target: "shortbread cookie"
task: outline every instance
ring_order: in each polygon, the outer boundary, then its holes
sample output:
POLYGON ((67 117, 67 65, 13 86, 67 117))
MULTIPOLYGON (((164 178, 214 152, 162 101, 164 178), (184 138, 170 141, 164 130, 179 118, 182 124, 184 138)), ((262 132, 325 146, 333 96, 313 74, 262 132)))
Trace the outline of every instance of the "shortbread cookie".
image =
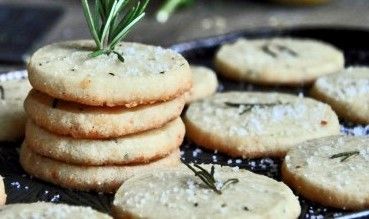
POLYGON ((335 72, 341 70, 344 66, 344 57, 342 52, 330 45, 326 43, 310 39, 271 38, 273 39, 240 39, 234 43, 222 46, 216 55, 215 62, 216 68, 225 76, 232 79, 246 81, 260 84, 281 85, 299 85, 312 82, 319 76, 335 72))
POLYGON ((57 43, 43 47, 34 53, 30 60, 28 67, 29 79, 34 88, 47 94, 53 97, 89 105, 100 106, 111 106, 124 105, 128 107, 132 107, 140 104, 149 104, 164 100, 169 100, 179 96, 190 89, 191 85, 191 72, 188 62, 179 54, 171 50, 162 48, 135 43, 121 43, 116 46, 115 50, 123 55, 125 61, 122 63, 115 54, 103 55, 93 58, 88 57, 95 48, 95 42, 86 40, 57 43))
POLYGON ((88 106, 52 98, 33 89, 25 100, 25 109, 29 117, 38 125, 54 133, 62 135, 69 135, 75 138, 111 138, 118 137, 151 129, 159 128, 168 122, 180 116, 184 106, 185 101, 183 96, 164 102, 151 105, 135 107, 136 108, 114 107, 102 107, 88 106))
POLYGON ((112 218, 108 215, 94 210, 90 207, 72 206, 64 204, 57 204, 42 202, 35 202, 37 203, 23 204, 12 204, 0 207, 0 218, 5 219, 48 219, 52 218, 59 219, 68 219, 72 218, 77 219, 107 219, 112 218))
POLYGON ((315 82, 311 92, 314 97, 327 103, 335 110, 338 115, 346 120, 359 123, 369 124, 369 68, 365 67, 350 67, 338 73, 325 76, 320 78, 315 82))
POLYGON ((20 153, 20 162, 26 172, 38 178, 58 185, 67 188, 86 191, 91 190, 102 192, 113 192, 117 190, 122 183, 129 178, 143 173, 147 171, 152 171, 157 168, 176 166, 180 163, 179 153, 178 149, 173 152, 166 157, 147 164, 137 165, 91 166, 79 166, 65 163, 41 156, 29 149, 27 145, 23 143, 20 153))
POLYGON ((144 163, 164 157, 180 147, 185 133, 184 125, 179 117, 175 120, 170 122, 161 128, 119 138, 104 140, 76 139, 69 137, 56 135, 40 128, 29 120, 26 126, 26 136, 25 141, 30 149, 41 155, 57 160, 73 164, 90 165, 104 165, 125 164, 144 163))
POLYGON ((350 210, 369 209, 369 152, 369 137, 334 136, 308 141, 297 146, 289 151, 282 166, 282 171, 283 181, 285 182, 303 196, 322 205, 350 210))
POLYGON ((12 141, 17 140, 24 136, 24 128, 26 120, 26 116, 23 107, 23 102, 27 95, 31 87, 28 80, 11 80, 9 81, 1 82, 0 85, 0 141, 12 141))
POLYGON ((5 189, 3 181, 3 179, 0 175, 0 206, 5 204, 6 200, 6 196, 5 189))
MULTIPOLYGON (((229 167, 221 167, 217 165, 215 168, 215 178, 219 187, 228 179, 233 178, 238 179, 238 182, 227 186, 221 190, 221 194, 216 193, 210 189, 192 172, 187 167, 169 169, 153 172, 140 176, 132 178, 124 183, 117 192, 113 204, 113 210, 115 218, 145 218, 149 219, 160 218, 160 219, 171 218, 181 219, 182 218, 228 218, 273 218, 294 219, 298 217, 300 213, 300 206, 297 198, 287 186, 270 178, 244 170, 233 170, 229 167)), ((210 172, 210 166, 201 166, 210 172)))
POLYGON ((337 117, 331 108, 327 105, 309 98, 298 97, 293 95, 278 93, 246 92, 228 92, 226 93, 219 93, 213 96, 197 102, 192 103, 186 112, 185 119, 186 128, 188 136, 197 144, 206 148, 220 151, 235 157, 253 158, 267 156, 276 156, 281 157, 295 144, 310 139, 339 134, 339 123, 337 117))
POLYGON ((200 66, 191 66, 193 85, 190 91, 186 93, 186 103, 189 103, 193 101, 198 100, 211 95, 215 93, 218 86, 218 83, 217 78, 215 72, 210 69, 206 67, 200 66))

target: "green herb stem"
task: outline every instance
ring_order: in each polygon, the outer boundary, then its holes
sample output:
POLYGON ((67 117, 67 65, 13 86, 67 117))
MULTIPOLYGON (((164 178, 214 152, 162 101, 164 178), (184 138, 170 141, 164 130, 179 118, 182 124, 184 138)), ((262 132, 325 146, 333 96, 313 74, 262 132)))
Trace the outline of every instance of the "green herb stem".
POLYGON ((156 15, 156 20, 161 23, 165 23, 168 19, 174 12, 174 11, 180 7, 185 6, 187 6, 193 3, 195 1, 193 0, 167 0, 159 10, 156 15))
POLYGON ((194 166, 193 168, 190 164, 184 163, 190 170, 194 172, 195 176, 199 177, 204 183, 207 187, 211 189, 215 192, 220 195, 222 194, 222 190, 231 184, 234 184, 239 182, 240 181, 236 178, 227 179, 220 188, 217 188, 216 183, 216 181, 214 177, 215 169, 213 165, 211 168, 210 174, 206 169, 197 164, 193 164, 194 166), (200 170, 198 170, 194 169, 196 168, 200 170))
POLYGON ((355 156, 360 154, 360 152, 358 151, 347 151, 349 152, 344 152, 332 155, 331 157, 330 155, 330 159, 343 158, 340 161, 340 162, 344 162, 345 161, 352 156, 355 156))

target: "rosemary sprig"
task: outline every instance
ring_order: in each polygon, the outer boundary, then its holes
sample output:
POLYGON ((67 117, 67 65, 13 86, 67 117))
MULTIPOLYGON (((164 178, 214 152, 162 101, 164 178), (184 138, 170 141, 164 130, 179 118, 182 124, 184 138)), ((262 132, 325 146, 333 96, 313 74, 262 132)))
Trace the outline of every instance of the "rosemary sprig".
POLYGON ((124 56, 115 50, 115 46, 127 35, 134 25, 144 17, 145 13, 144 11, 148 4, 149 0, 144 0, 143 2, 134 0, 95 0, 94 11, 91 10, 88 0, 81 0, 83 8, 84 15, 90 31, 90 33, 96 44, 96 50, 88 56, 92 58, 105 54, 109 55, 112 53, 117 55, 118 59, 122 62, 124 62, 124 56), (134 6, 128 9, 127 6, 134 4, 134 6), (123 17, 119 15, 124 14, 123 17))
POLYGON ((251 110, 255 107, 272 107, 274 106, 283 104, 282 102, 278 101, 274 103, 238 103, 228 102, 224 102, 225 105, 229 107, 238 108, 241 106, 243 106, 246 108, 241 112, 238 114, 241 115, 251 110))
POLYGON ((286 46, 281 45, 269 44, 264 44, 261 48, 263 52, 275 58, 278 56, 278 52, 284 52, 290 55, 290 56, 297 57, 298 55, 298 53, 291 49, 286 46), (272 50, 272 46, 274 46, 277 51, 276 52, 272 50))
POLYGON ((222 190, 231 184, 234 184, 239 182, 240 181, 236 178, 227 179, 219 189, 216 185, 216 181, 214 177, 214 173, 215 169, 213 165, 211 168, 211 169, 210 173, 199 165, 195 163, 193 168, 190 164, 184 163, 189 169, 195 173, 195 176, 199 177, 205 184, 207 187, 211 189, 218 194, 222 194, 222 190), (200 170, 198 170, 194 169, 196 168, 200 170))
POLYGON ((5 100, 5 91, 3 87, 3 86, 0 85, 0 96, 2 100, 5 100))
POLYGON ((339 161, 342 162, 343 162, 352 156, 358 155, 361 153, 358 151, 347 151, 349 152, 344 152, 332 155, 331 157, 330 155, 330 159, 343 158, 339 161))
POLYGON ((159 10, 156 15, 156 20, 161 23, 165 23, 171 15, 177 8, 181 7, 185 7, 190 5, 195 1, 193 0, 166 0, 166 1, 163 5, 159 10))

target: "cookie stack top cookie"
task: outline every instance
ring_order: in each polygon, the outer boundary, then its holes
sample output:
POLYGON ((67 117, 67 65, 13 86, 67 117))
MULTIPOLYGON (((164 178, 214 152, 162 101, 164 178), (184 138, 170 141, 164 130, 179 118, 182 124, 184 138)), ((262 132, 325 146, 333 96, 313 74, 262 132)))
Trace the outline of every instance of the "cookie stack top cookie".
POLYGON ((32 55, 28 69, 30 82, 35 89, 45 93, 53 97, 88 105, 101 106, 120 106, 133 107, 140 104, 149 104, 160 101, 172 99, 180 95, 186 91, 191 87, 191 72, 188 62, 180 55, 173 51, 159 47, 150 46, 137 43, 129 43, 123 42, 117 45, 115 50, 124 56, 124 62, 121 62, 116 55, 112 53, 109 55, 104 54, 94 58, 90 58, 89 56, 96 46, 94 41, 84 40, 57 43, 43 47, 32 55))

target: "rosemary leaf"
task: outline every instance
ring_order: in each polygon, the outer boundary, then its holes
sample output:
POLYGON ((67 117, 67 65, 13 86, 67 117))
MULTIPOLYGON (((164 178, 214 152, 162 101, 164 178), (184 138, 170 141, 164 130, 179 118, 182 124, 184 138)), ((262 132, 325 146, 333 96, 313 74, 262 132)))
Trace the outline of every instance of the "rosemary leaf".
POLYGON ((330 155, 330 159, 343 158, 339 161, 341 162, 344 162, 345 161, 352 156, 358 155, 361 153, 358 151, 347 151, 349 152, 344 152, 332 155, 331 157, 330 155))
POLYGON ((5 88, 4 90, 3 86, 0 85, 0 89, 1 97, 2 100, 5 100, 5 88))

